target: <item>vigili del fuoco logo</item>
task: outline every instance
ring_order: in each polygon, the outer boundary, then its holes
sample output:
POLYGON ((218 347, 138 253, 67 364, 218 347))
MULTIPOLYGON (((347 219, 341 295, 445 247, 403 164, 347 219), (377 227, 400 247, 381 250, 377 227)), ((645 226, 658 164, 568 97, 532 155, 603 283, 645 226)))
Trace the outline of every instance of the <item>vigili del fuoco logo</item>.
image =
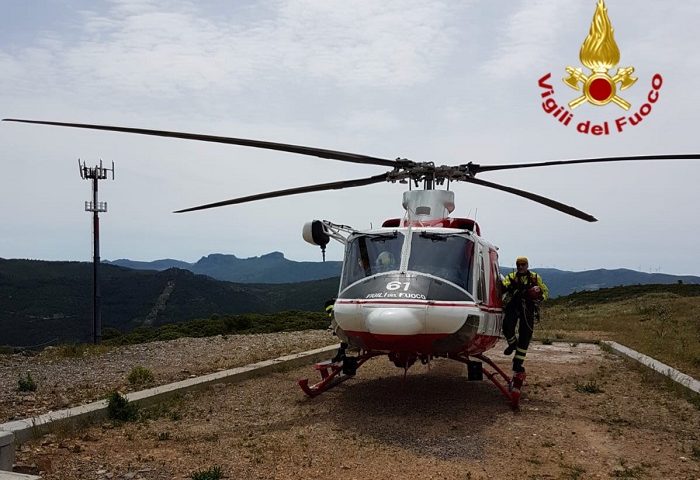
POLYGON ((582 44, 579 55, 580 62, 587 68, 567 66, 565 70, 567 75, 563 79, 564 84, 579 93, 565 105, 558 104, 554 96, 555 92, 551 73, 547 73, 538 80, 538 85, 541 89, 542 109, 566 127, 574 126, 578 133, 593 135, 610 135, 614 133, 622 133, 625 129, 639 125, 651 112, 658 99, 663 80, 661 74, 657 73, 653 75, 644 103, 636 108, 622 94, 637 83, 633 66, 618 67, 614 75, 609 73, 620 63, 620 51, 614 37, 614 31, 603 0, 598 0, 589 33, 582 44), (574 110, 586 103, 595 107, 618 108, 624 110, 625 114, 613 119, 595 123, 585 119, 574 122, 574 110))

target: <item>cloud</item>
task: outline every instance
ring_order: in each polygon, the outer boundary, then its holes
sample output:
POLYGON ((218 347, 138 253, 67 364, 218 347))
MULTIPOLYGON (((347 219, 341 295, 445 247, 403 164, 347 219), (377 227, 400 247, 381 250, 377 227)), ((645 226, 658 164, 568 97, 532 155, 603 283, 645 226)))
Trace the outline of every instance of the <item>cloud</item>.
POLYGON ((0 49, 0 63, 4 68, 0 86, 7 87, 18 82, 24 83, 27 91, 80 92, 79 97, 127 95, 131 98, 155 97, 163 101, 184 96, 206 95, 211 91, 233 94, 244 92, 264 82, 287 83, 292 77, 297 82, 330 82, 344 88, 391 88, 428 82, 451 48, 448 36, 449 11, 443 4, 417 1, 357 2, 306 0, 282 1, 256 8, 254 15, 234 6, 218 16, 210 16, 201 6, 185 1, 173 2, 166 11, 158 2, 148 0, 119 0, 111 3, 106 11, 82 10, 82 21, 68 39, 54 40, 51 32, 38 32, 34 45, 12 51, 0 49))
POLYGON ((481 64, 480 70, 485 74, 497 79, 512 79, 531 75, 534 68, 544 63, 551 62, 552 54, 557 48, 557 42, 563 31, 570 29, 572 25, 580 25, 581 19, 582 5, 572 2, 565 2, 554 0, 526 0, 508 17, 498 35, 496 46, 491 56, 481 64))

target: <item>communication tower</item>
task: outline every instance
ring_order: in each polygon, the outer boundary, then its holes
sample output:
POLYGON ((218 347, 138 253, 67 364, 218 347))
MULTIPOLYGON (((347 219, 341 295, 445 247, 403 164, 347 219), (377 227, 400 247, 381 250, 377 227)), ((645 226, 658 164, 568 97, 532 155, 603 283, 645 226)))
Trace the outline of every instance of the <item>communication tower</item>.
POLYGON ((93 213, 93 333, 93 343, 97 344, 101 343, 102 336, 101 313, 101 298, 99 278, 100 252, 99 254, 99 213, 103 212, 107 212, 107 203, 98 201, 98 181, 107 179, 109 171, 114 181, 114 161, 111 168, 104 167, 102 161, 94 167, 87 167, 85 162, 81 162, 79 158, 78 162, 80 175, 83 180, 92 180, 92 201, 85 201, 85 211, 93 213))

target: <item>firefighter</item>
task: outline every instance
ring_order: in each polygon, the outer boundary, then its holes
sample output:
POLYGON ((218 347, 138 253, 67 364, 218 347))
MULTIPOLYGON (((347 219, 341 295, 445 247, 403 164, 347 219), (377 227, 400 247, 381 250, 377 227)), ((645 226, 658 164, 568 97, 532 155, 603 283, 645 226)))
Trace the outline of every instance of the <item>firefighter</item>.
POLYGON ((503 333, 509 345, 503 353, 508 356, 515 352, 513 363, 513 373, 525 373, 523 365, 534 329, 535 318, 539 313, 539 304, 548 297, 548 288, 537 273, 529 271, 529 263, 527 257, 517 257, 516 262, 516 271, 508 274, 503 280, 506 304, 503 325, 503 333), (518 334, 516 337, 516 326, 518 326, 518 334))

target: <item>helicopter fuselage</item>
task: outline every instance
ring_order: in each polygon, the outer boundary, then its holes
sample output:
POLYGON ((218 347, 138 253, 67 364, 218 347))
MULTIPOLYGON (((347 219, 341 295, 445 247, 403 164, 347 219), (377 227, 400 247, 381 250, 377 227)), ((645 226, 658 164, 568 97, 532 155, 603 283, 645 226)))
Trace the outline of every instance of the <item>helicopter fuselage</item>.
POLYGON ((444 219, 441 226, 414 226, 390 227, 355 233, 348 238, 339 294, 334 307, 334 332, 349 346, 367 351, 393 352, 403 355, 425 357, 462 353, 473 355, 481 353, 493 347, 499 338, 503 315, 500 293, 497 248, 480 238, 475 232, 462 228, 450 228, 449 225, 464 224, 465 219, 444 219))

